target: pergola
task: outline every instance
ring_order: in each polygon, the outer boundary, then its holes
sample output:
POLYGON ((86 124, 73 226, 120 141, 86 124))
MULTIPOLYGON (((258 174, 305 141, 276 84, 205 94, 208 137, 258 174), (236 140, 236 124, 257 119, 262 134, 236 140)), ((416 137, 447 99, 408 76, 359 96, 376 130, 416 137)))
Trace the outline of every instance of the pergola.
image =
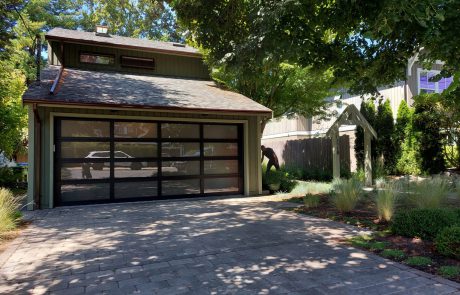
POLYGON ((348 105, 345 109, 329 129, 326 134, 327 137, 331 137, 332 141, 333 178, 340 178, 340 162, 339 139, 339 127, 343 125, 354 125, 361 126, 364 131, 364 151, 365 157, 364 161, 365 177, 365 184, 368 186, 372 185, 372 171, 371 148, 371 138, 377 138, 377 134, 376 132, 364 117, 361 112, 357 109, 355 105, 348 105))

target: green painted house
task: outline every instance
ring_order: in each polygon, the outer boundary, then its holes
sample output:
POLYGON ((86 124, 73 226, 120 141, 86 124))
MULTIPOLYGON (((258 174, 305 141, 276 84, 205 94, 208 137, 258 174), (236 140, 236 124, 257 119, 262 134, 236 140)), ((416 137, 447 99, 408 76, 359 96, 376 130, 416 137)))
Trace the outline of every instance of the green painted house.
POLYGON ((98 27, 96 33, 54 28, 45 35, 48 45, 48 65, 41 73, 40 81, 29 87, 22 100, 29 110, 29 209, 48 208, 68 205, 179 198, 216 195, 256 195, 261 193, 260 140, 260 121, 272 115, 271 110, 242 95, 221 88, 211 81, 201 54, 194 48, 181 44, 115 36, 106 33, 107 28, 98 27))

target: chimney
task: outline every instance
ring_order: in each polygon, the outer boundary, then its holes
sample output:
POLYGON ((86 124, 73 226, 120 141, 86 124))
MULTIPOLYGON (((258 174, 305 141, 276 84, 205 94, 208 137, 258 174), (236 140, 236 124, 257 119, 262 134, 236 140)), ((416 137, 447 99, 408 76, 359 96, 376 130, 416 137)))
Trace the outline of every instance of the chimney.
POLYGON ((95 35, 96 34, 98 36, 109 37, 110 35, 108 33, 108 26, 102 25, 96 25, 95 35))

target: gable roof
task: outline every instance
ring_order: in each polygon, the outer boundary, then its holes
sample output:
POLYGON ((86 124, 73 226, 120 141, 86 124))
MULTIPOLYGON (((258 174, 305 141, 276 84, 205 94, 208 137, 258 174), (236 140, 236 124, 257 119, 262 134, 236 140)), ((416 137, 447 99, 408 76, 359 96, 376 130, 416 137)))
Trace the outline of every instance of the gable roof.
POLYGON ((118 35, 100 36, 96 35, 95 32, 90 32, 58 28, 54 28, 46 33, 45 37, 47 40, 51 40, 75 43, 99 45, 104 46, 117 47, 138 50, 151 51, 155 52, 189 56, 201 58, 202 54, 195 48, 185 45, 185 47, 175 46, 176 43, 172 42, 154 41, 145 39, 117 36, 118 35))
POLYGON ((340 125, 357 125, 361 126, 365 130, 370 132, 374 138, 377 138, 377 133, 373 128, 368 122, 363 115, 357 108, 355 105, 352 104, 347 106, 337 119, 332 125, 326 133, 326 136, 331 136, 335 128, 339 129, 340 125))
POLYGON ((99 72, 66 68, 63 70, 61 79, 55 94, 50 94, 50 88, 60 67, 50 66, 42 71, 40 84, 31 85, 23 96, 23 103, 34 103, 68 105, 95 106, 160 109, 173 110, 186 110, 233 113, 253 113, 271 117, 272 111, 264 106, 243 95, 220 88, 212 81, 156 76, 149 76, 112 72, 99 72))

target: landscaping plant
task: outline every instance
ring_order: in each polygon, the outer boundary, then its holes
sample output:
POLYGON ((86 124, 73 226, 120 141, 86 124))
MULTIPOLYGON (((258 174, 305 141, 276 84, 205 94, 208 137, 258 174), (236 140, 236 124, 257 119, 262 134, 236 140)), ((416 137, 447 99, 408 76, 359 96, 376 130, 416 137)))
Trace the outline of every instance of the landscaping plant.
POLYGON ((386 182, 381 185, 381 189, 377 190, 376 203, 377 211, 379 219, 388 222, 391 220, 394 214, 396 201, 400 190, 399 182, 386 182))
POLYGON ((437 176, 430 179, 426 179, 415 183, 410 187, 412 187, 412 191, 410 195, 410 201, 414 207, 424 209, 431 209, 440 208, 447 199, 449 191, 449 183, 444 177, 437 176))
POLYGON ((310 208, 314 208, 318 207, 320 200, 320 196, 316 195, 308 194, 306 194, 303 199, 305 208, 310 209, 310 208))
POLYGON ((381 255, 386 258, 392 258, 390 259, 400 260, 404 259, 405 255, 404 251, 396 249, 386 249, 381 252, 381 255))
POLYGON ((405 260, 405 263, 412 266, 428 266, 432 264, 433 262, 431 258, 422 256, 412 256, 405 260))
POLYGON ((460 267, 458 266, 443 266, 439 268, 438 273, 442 276, 447 278, 451 278, 455 277, 460 276, 460 267))
POLYGON ((439 232, 435 239, 435 243, 437 251, 441 254, 448 257, 452 257, 460 259, 460 224, 455 226, 447 227, 439 232))
POLYGON ((14 229, 17 225, 20 215, 19 211, 20 204, 20 200, 14 196, 12 192, 5 188, 0 188, 0 233, 2 233, 14 229))
POLYGON ((349 179, 343 179, 335 180, 333 184, 333 188, 332 201, 335 207, 341 212, 349 212, 353 210, 356 206, 362 195, 362 191, 363 183, 355 178, 351 178, 349 179))

